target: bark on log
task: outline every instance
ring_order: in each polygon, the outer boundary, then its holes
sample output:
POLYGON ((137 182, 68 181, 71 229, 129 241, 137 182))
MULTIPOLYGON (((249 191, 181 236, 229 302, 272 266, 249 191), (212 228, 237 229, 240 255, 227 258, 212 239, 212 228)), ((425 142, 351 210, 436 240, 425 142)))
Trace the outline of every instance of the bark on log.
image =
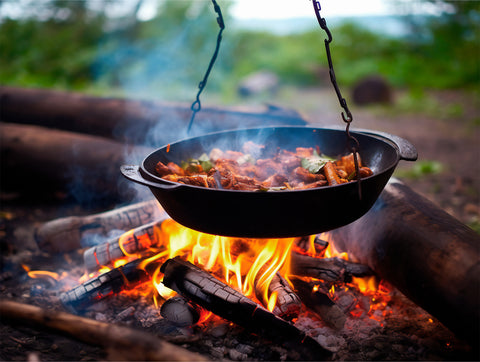
POLYGON ((165 250, 165 245, 161 245, 161 240, 158 240, 157 231, 161 226, 162 221, 157 221, 132 229, 121 235, 112 239, 105 243, 97 245, 86 250, 83 255, 85 268, 87 273, 98 271, 103 266, 112 266, 115 260, 122 258, 128 255, 137 255, 143 253, 148 253, 149 250, 157 252, 162 251, 159 249, 165 250))
POLYGON ((378 275, 392 284, 414 302, 434 316, 459 337, 469 341, 477 350, 480 339, 480 236, 472 230, 451 216, 398 180, 392 179, 388 184, 370 211, 361 218, 349 225, 332 231, 332 239, 337 250, 348 252, 354 260, 367 265, 378 275))
POLYGON ((319 234, 314 236, 313 242, 313 246, 310 240, 310 236, 302 237, 298 239, 296 246, 300 248, 305 252, 310 252, 317 257, 323 257, 329 245, 329 242, 321 239, 319 234))
POLYGON ((133 193, 132 183, 124 179, 119 170, 122 164, 134 162, 138 164, 152 149, 140 147, 128 147, 118 142, 101 137, 56 130, 35 126, 5 123, 0 123, 0 156, 1 160, 2 188, 18 190, 27 190, 33 194, 41 194, 48 190, 63 190, 73 195, 78 201, 86 204, 90 201, 117 200, 131 200, 133 193))
MULTIPOLYGON (((124 290, 132 289, 144 282, 150 280, 152 270, 147 271, 139 268, 139 266, 144 259, 138 259, 117 268, 111 270, 87 281, 68 291, 60 294, 60 300, 67 309, 71 311, 78 311, 83 310, 104 299, 119 293, 124 290)), ((149 267, 153 269, 158 266, 155 264, 149 267)))
POLYGON ((320 258, 312 257, 294 252, 291 253, 291 274, 293 275, 316 278, 331 282, 351 282, 352 276, 361 277, 373 275, 374 273, 368 266, 356 263, 354 263, 338 258, 320 258))
POLYGON ((191 264, 177 257, 168 260, 162 265, 161 270, 164 274, 163 284, 200 306, 244 328, 265 338, 291 348, 295 348, 303 358, 318 360, 325 358, 330 355, 330 351, 323 348, 313 339, 289 323, 278 317, 227 285, 219 281, 210 274, 191 264))
POLYGON ((346 315, 325 293, 318 291, 314 291, 312 284, 293 277, 292 282, 296 291, 307 308, 314 313, 330 327, 336 330, 340 330, 344 327, 346 320, 346 315))
POLYGON ((125 360, 139 361, 143 360, 154 361, 208 361, 205 357, 164 341, 157 337, 145 332, 122 326, 97 321, 58 311, 46 310, 36 306, 5 300, 0 302, 0 314, 2 323, 7 322, 14 325, 22 324, 50 330, 60 334, 65 335, 89 344, 103 347, 125 360))
MULTIPOLYGON (((0 121, 36 125, 101 136, 135 144, 148 144, 158 147, 185 137, 191 114, 190 105, 115 98, 102 98, 73 93, 48 90, 7 87, 0 87, 0 121)), ((237 111, 230 109, 224 109, 204 107, 197 115, 190 136, 211 132, 230 129, 267 126, 268 125, 305 125, 306 121, 296 112, 273 107, 269 109, 256 112, 237 111)))
MULTIPOLYGON (((275 308, 273 309, 272 313, 286 320, 291 320, 299 316, 301 308, 301 300, 293 290, 285 279, 277 272, 269 284, 268 291, 268 296, 272 295, 272 293, 276 293, 277 295, 275 308)), ((255 282, 256 297, 264 304, 259 286, 255 282)))
POLYGON ((100 236, 107 237, 108 233, 113 230, 122 230, 126 231, 152 222, 165 220, 168 216, 156 200, 150 200, 104 212, 87 216, 74 216, 57 219, 48 222, 42 225, 37 228, 35 238, 41 250, 53 253, 66 252, 82 248, 88 246, 88 238, 94 236, 100 236))

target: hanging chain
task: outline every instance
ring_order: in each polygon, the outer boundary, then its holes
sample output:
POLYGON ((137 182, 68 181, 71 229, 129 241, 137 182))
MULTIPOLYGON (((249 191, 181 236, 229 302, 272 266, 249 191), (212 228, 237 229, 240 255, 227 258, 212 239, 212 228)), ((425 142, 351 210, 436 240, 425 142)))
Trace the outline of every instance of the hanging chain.
POLYGON ((219 6, 215 0, 212 0, 215 12, 218 14, 217 21, 220 28, 217 38, 215 50, 213 54, 206 72, 202 81, 200 82, 198 87, 199 89, 196 96, 196 100, 192 103, 191 107, 192 113, 188 126, 187 130, 187 134, 189 134, 195 118, 196 113, 201 110, 200 96, 202 92, 205 87, 210 73, 216 60, 219 50, 223 32, 225 27, 223 18, 221 10, 219 6))
POLYGON ((324 40, 327 58, 328 62, 330 79, 335 91, 340 104, 344 111, 341 114, 343 120, 346 124, 346 131, 348 142, 348 146, 354 157, 355 170, 358 187, 359 198, 361 199, 361 187, 359 169, 358 154, 360 147, 358 140, 350 133, 350 127, 353 117, 347 105, 346 100, 342 96, 339 88, 337 82, 333 66, 330 49, 330 44, 333 40, 331 32, 327 26, 326 21, 320 14, 321 6, 319 0, 312 0, 315 12, 319 25, 327 33, 327 39, 324 40))

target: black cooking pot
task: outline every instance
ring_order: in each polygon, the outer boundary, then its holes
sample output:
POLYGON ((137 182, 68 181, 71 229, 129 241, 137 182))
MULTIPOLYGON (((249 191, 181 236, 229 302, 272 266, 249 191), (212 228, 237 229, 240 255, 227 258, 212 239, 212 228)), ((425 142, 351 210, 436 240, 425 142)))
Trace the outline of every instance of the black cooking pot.
POLYGON ((178 164, 191 158, 197 158, 204 153, 208 153, 214 148, 225 150, 240 150, 245 141, 252 141, 265 145, 265 149, 280 148, 294 151, 296 147, 314 147, 318 145, 323 154, 334 157, 342 156, 350 152, 347 146, 345 131, 340 129, 284 126, 230 131, 209 134, 176 142, 158 149, 146 157, 140 166, 125 165, 121 167, 123 175, 133 181, 148 186, 170 217, 185 226, 199 231, 211 234, 236 237, 277 238, 310 235, 330 230, 347 224, 359 218, 371 208, 391 176, 399 160, 413 161, 417 159, 417 151, 409 142, 396 136, 366 130, 351 132, 358 140, 361 148, 360 154, 363 163, 371 168, 374 174, 361 180, 361 197, 360 199, 356 181, 345 184, 304 190, 260 191, 249 191, 207 188, 177 183, 164 180, 155 173, 155 165, 160 161, 166 164, 171 161, 178 164))

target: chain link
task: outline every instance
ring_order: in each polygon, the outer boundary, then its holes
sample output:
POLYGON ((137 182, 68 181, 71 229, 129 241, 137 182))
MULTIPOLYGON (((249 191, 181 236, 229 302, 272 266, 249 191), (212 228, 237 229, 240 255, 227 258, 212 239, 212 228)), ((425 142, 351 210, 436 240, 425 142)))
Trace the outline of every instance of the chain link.
POLYGON ((343 112, 341 114, 343 120, 346 124, 346 130, 348 147, 354 156, 354 160, 357 184, 358 184, 358 194, 360 199, 362 198, 360 176, 359 169, 358 154, 360 147, 358 140, 350 133, 350 127, 353 117, 347 105, 345 98, 343 98, 337 83, 332 60, 330 48, 330 43, 334 40, 325 20, 320 14, 321 6, 319 0, 312 0, 314 9, 319 25, 327 33, 327 39, 324 40, 329 70, 330 79, 333 86, 341 107, 343 108, 343 112))
POLYGON ((222 38, 222 34, 225 28, 224 20, 222 14, 220 7, 215 0, 212 0, 214 10, 217 14, 217 22, 220 29, 217 36, 216 46, 206 72, 202 81, 200 81, 198 86, 198 90, 195 101, 191 105, 192 114, 189 122, 187 130, 187 134, 189 134, 195 118, 197 112, 201 110, 200 96, 207 83, 208 78, 211 71, 217 58, 222 38))

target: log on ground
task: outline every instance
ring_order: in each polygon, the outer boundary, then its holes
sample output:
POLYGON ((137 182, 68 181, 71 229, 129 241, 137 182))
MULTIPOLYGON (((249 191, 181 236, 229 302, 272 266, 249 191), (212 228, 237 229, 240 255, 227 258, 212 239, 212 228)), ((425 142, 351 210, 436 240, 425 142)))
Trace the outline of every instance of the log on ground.
POLYGON ((109 199, 126 200, 131 199, 134 193, 130 182, 124 179, 119 170, 121 165, 130 162, 139 163, 152 149, 141 147, 128 147, 121 143, 101 137, 50 129, 42 127, 7 123, 0 123, 0 150, 2 181, 2 188, 17 190, 26 190, 32 193, 43 193, 49 190, 62 190, 71 194, 80 202, 84 202, 109 199))
MULTIPOLYGON (((47 90, 10 87, 2 86, 0 90, 0 121, 7 122, 29 124, 100 136, 134 144, 163 145, 186 137, 187 126, 191 116, 190 104, 177 104, 154 101, 116 98, 102 98, 76 93, 47 90)), ((233 129, 277 125, 306 125, 306 121, 295 111, 272 107, 255 111, 208 107, 204 107, 197 114, 190 136, 211 132, 233 129)))
POLYGON ((0 304, 1 323, 9 323, 15 326, 21 324, 32 326, 41 329, 47 329, 54 332, 71 337, 89 344, 103 347, 108 351, 113 353, 124 360, 141 361, 208 361, 202 355, 194 353, 165 341, 157 337, 139 330, 113 324, 105 323, 59 311, 47 310, 36 306, 10 301, 2 300, 0 304))
POLYGON ((355 222, 331 232, 337 250, 346 251, 353 260, 369 266, 380 277, 391 283, 410 299, 435 317, 460 338, 470 342, 474 347, 478 349, 480 337, 480 236, 471 229, 398 180, 392 179, 369 212, 355 222))

